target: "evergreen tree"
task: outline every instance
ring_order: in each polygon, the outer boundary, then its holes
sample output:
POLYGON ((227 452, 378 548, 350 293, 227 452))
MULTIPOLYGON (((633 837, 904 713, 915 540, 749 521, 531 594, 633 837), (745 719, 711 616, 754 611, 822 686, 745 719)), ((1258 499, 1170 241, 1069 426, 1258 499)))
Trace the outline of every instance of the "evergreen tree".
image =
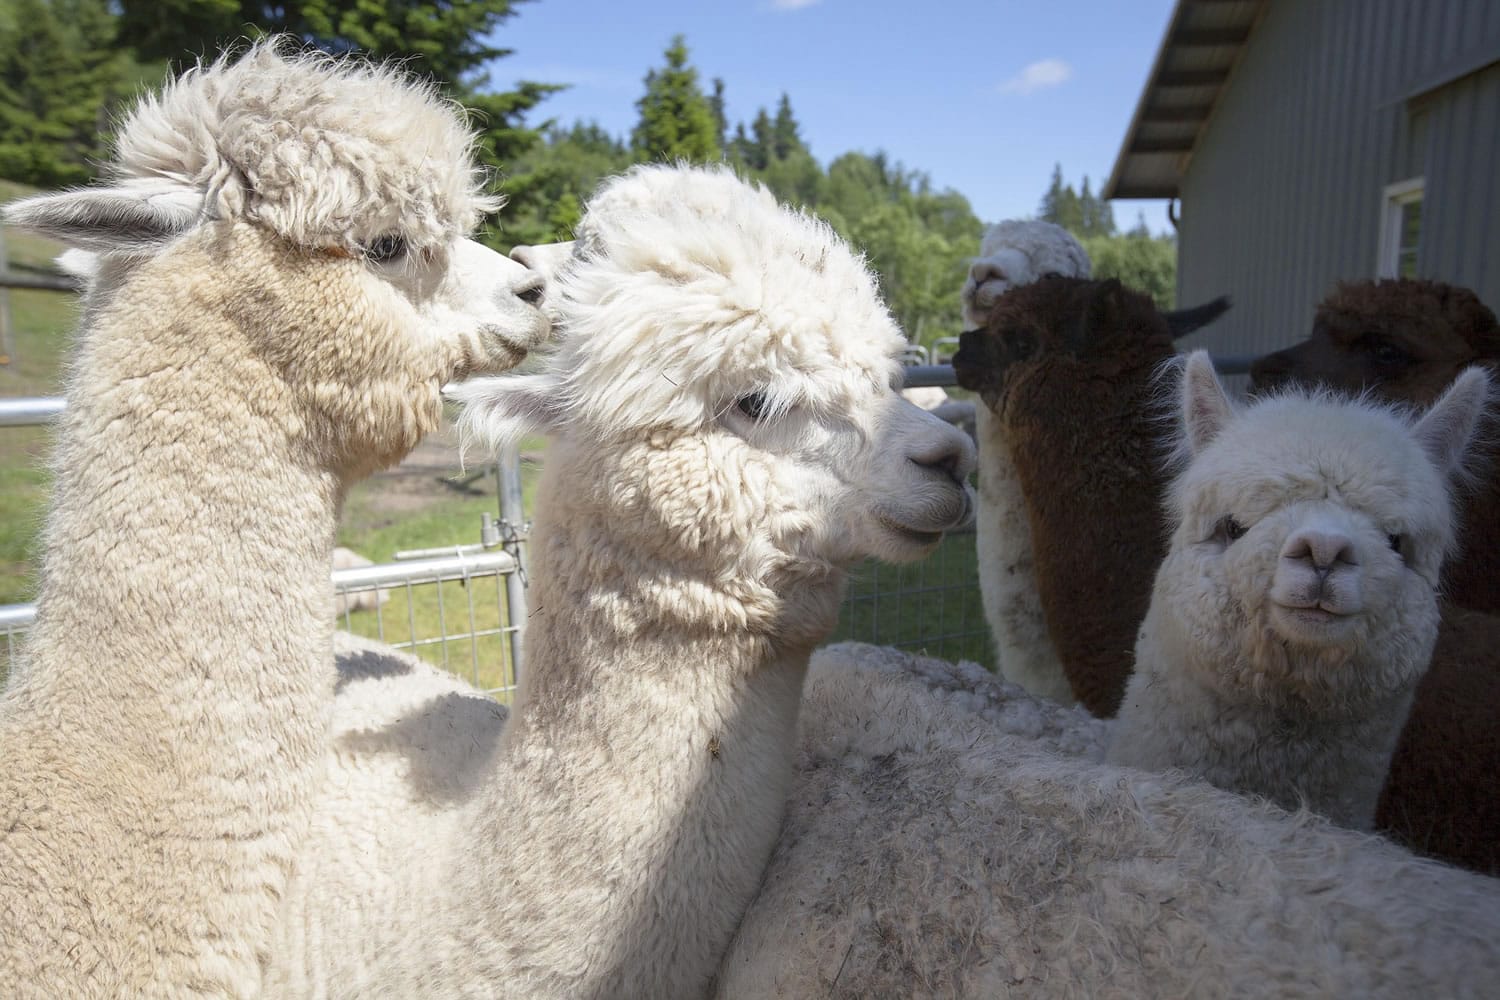
MULTIPOLYGON (((473 120, 479 132, 478 159, 507 177, 512 164, 540 141, 541 131, 525 124, 526 114, 560 86, 524 80, 510 90, 493 91, 483 67, 512 53, 492 43, 497 28, 517 13, 518 0, 472 0, 463 4, 444 0, 297 0, 275 4, 244 0, 118 0, 120 41, 149 58, 166 59, 181 67, 202 54, 211 55, 237 39, 287 32, 322 50, 337 53, 358 50, 378 60, 399 59, 413 73, 436 81, 447 93, 477 112, 473 120)), ((522 181, 511 180, 504 187, 514 210, 538 195, 522 181)))
POLYGON ((96 163, 106 158, 111 111, 125 98, 139 75, 139 68, 115 46, 115 19, 104 0, 14 0, 0 26, 0 176, 44 187, 83 183, 92 177, 96 163))
POLYGON ((747 134, 743 121, 736 124, 735 134, 728 144, 727 159, 736 169, 742 173, 750 169, 752 159, 754 155, 754 145, 747 134))
POLYGON ((721 151, 727 153, 728 145, 725 93, 725 85, 723 79, 715 77, 713 81, 713 93, 709 100, 710 109, 714 119, 716 143, 721 151))
POLYGON ((1094 195, 1091 190, 1089 178, 1085 174, 1079 196, 1081 223, 1078 235, 1092 237, 1101 236, 1106 237, 1115 235, 1117 231, 1114 219, 1112 207, 1107 201, 1094 195))
POLYGON ((170 60, 179 67, 203 55, 212 55, 235 40, 287 32, 331 53, 357 49, 378 59, 403 58, 413 72, 436 79, 460 95, 483 88, 487 83, 479 73, 483 65, 512 53, 489 42, 497 28, 516 13, 517 0, 470 0, 464 3, 441 0, 298 0, 270 4, 253 0, 116 0, 120 14, 120 41, 132 47, 144 58, 170 60))
POLYGON ((1078 194, 1071 185, 1064 183, 1060 164, 1056 164, 1048 190, 1044 195, 1038 213, 1040 219, 1060 225, 1076 235, 1081 234, 1084 229, 1083 207, 1078 194))
POLYGON ((751 124, 752 144, 750 148, 748 160, 750 166, 755 170, 764 170, 769 164, 774 154, 775 142, 774 126, 771 118, 764 108, 759 108, 751 124))
POLYGON ((770 129, 771 155, 777 159, 787 159, 798 153, 808 152, 799 134, 799 126, 794 117, 788 95, 782 93, 775 117, 770 129))
POLYGON ((720 159, 713 110, 698 85, 697 71, 688 64, 688 50, 683 36, 677 35, 665 51, 666 67, 649 72, 645 80, 646 93, 637 104, 641 117, 632 135, 632 147, 640 160, 670 161, 683 159, 699 163, 720 159))

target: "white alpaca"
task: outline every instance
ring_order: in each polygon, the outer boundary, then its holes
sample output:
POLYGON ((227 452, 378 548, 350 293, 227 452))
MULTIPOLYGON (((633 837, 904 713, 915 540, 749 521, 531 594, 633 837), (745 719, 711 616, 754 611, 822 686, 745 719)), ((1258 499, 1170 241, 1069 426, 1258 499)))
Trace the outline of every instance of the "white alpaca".
MULTIPOLYGON (((1076 702, 1049 634, 1035 581, 1032 543, 1022 485, 995 415, 984 405, 975 406, 975 434, 981 458, 977 475, 976 548, 982 605, 996 648, 996 669, 1005 679, 1067 706, 1076 702)), ((1005 220, 990 227, 982 238, 980 256, 974 260, 960 294, 966 331, 983 327, 993 303, 1010 288, 1036 281, 1047 274, 1087 279, 1091 270, 1088 256, 1076 239, 1061 226, 1038 220, 1005 220)))
POLYGON ((702 997, 774 844, 791 775, 797 714, 809 653, 835 626, 848 566, 861 558, 918 559, 968 515, 972 447, 964 435, 899 398, 899 353, 905 341, 881 304, 873 277, 831 230, 720 170, 642 167, 606 185, 590 204, 554 293, 562 345, 543 373, 465 386, 466 422, 483 431, 536 424, 554 433, 537 502, 526 673, 508 724, 495 704, 408 658, 364 647, 345 658, 325 797, 288 899, 271 983, 288 995, 702 997))
POLYGON ((994 302, 1010 288, 1030 283, 1049 275, 1083 278, 1090 277, 1091 262, 1081 244, 1063 227, 1041 220, 1013 219, 991 225, 982 237, 979 256, 973 260, 960 293, 965 330, 983 326, 994 302))
MULTIPOLYGON (((719 972, 718 995, 724 998, 1019 995, 1057 997, 1207 996, 1324 997, 1485 996, 1500 976, 1500 881, 1419 859, 1386 841, 1336 827, 1306 810, 1291 814, 1264 800, 1243 798, 1175 773, 1163 775, 1097 763, 1107 723, 1036 698, 979 671, 851 644, 820 652, 812 661, 800 725, 802 752, 779 845, 719 972)), ((1390 527, 1417 532, 1416 571, 1375 559, 1370 573, 1419 575, 1410 592, 1430 591, 1446 516, 1439 469, 1458 454, 1479 407, 1471 390, 1447 397, 1414 428, 1383 415, 1384 451, 1362 441, 1354 454, 1324 453, 1332 463, 1356 462, 1355 479, 1387 478, 1391 490, 1436 501, 1440 510, 1390 527), (1417 482, 1409 485, 1399 473, 1412 461, 1417 482)), ((1360 406, 1341 416, 1319 405, 1301 410, 1305 422, 1261 423, 1246 462, 1265 475, 1284 461, 1289 479, 1264 481, 1244 499, 1253 503, 1305 484, 1304 446, 1326 425, 1370 418, 1360 406)), ((1189 363, 1188 426, 1222 417, 1221 442, 1243 441, 1256 416, 1227 412, 1205 355, 1189 363)), ((1198 554, 1169 564, 1180 577, 1197 578, 1203 560, 1222 557, 1212 536, 1222 508, 1194 504, 1183 540, 1198 554)), ((1259 629, 1226 603, 1196 624, 1222 635, 1259 629)), ((1190 468, 1193 496, 1223 501, 1248 484, 1236 469, 1222 494, 1190 468)))
POLYGON ((483 195, 464 123, 436 93, 389 70, 313 57, 283 57, 265 43, 238 60, 191 71, 140 103, 122 127, 109 184, 13 203, 6 218, 84 248, 91 289, 59 437, 36 623, 0 708, 0 996, 258 995, 271 932, 324 768, 332 680, 330 560, 338 506, 350 481, 398 459, 441 419, 441 386, 457 376, 512 366, 549 328, 533 304, 540 282, 522 267, 465 239, 493 201, 483 195))
POLYGON ((1489 383, 1482 369, 1470 369, 1408 434, 1405 420, 1385 407, 1297 395, 1265 399, 1238 415, 1200 354, 1186 369, 1186 439, 1192 463, 1174 483, 1168 503, 1175 528, 1136 647, 1136 667, 1127 687, 1107 758, 1114 763, 1156 770, 1179 767, 1230 790, 1265 796, 1289 809, 1304 803, 1346 827, 1371 829, 1391 757, 1438 636, 1438 573, 1456 535, 1448 488, 1485 404, 1489 383))

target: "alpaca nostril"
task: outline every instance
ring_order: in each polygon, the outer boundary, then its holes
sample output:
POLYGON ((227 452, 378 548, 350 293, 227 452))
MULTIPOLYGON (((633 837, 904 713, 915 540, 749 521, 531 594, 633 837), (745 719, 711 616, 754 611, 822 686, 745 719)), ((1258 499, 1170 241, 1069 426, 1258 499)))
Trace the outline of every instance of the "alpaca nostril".
POLYGON ((1336 532, 1307 532, 1298 532, 1288 540, 1282 551, 1283 558, 1295 561, 1305 561, 1311 564, 1312 568, 1323 575, 1341 563, 1347 566, 1357 565, 1356 551, 1352 541, 1346 535, 1336 532))
POLYGON ((516 297, 532 306, 540 306, 545 296, 545 281, 539 276, 532 276, 521 282, 514 290, 516 297))
POLYGON ((948 447, 928 455, 910 457, 910 461, 922 468, 939 473, 961 485, 963 481, 964 453, 960 447, 948 447))

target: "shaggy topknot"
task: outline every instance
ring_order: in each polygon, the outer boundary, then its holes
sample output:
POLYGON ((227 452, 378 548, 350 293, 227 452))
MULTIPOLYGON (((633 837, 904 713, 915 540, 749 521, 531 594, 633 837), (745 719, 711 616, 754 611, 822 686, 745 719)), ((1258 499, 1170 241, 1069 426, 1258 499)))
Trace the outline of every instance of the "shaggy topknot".
POLYGON ((342 248, 357 254, 375 238, 398 235, 419 251, 466 236, 502 199, 484 194, 489 178, 471 159, 473 139, 458 105, 442 97, 434 86, 414 80, 397 67, 312 52, 292 52, 293 41, 281 36, 257 43, 236 61, 227 55, 187 71, 157 94, 143 98, 118 131, 113 178, 122 183, 168 178, 202 191, 204 216, 238 216, 267 226, 297 245, 342 248))
POLYGON ((1500 326, 1494 313, 1469 289, 1436 281, 1403 278, 1374 281, 1342 282, 1317 306, 1316 321, 1343 332, 1358 330, 1361 334, 1386 330, 1398 330, 1410 335, 1440 337, 1446 330, 1456 334, 1473 347, 1478 357, 1486 358, 1500 356, 1500 326))

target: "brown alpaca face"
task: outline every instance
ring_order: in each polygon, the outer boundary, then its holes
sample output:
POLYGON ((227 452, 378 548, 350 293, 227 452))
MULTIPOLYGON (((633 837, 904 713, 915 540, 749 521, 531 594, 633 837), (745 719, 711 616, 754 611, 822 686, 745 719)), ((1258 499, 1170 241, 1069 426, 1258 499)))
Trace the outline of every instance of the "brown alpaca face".
POLYGON ((1252 392, 1263 392, 1290 384, 1324 386, 1350 395, 1371 389, 1380 399, 1429 406, 1467 365, 1497 358, 1497 351, 1484 348, 1487 342, 1500 346, 1500 332, 1493 315, 1469 291, 1432 282, 1386 281, 1343 286, 1320 305, 1311 336, 1300 344, 1259 358, 1252 367, 1252 392))
POLYGON ((1171 339, 1166 322, 1148 297, 1122 287, 1119 282, 1064 278, 1047 278, 1010 290, 998 299, 982 329, 963 332, 953 363, 959 386, 979 393, 988 407, 997 412, 1017 385, 1044 366, 1083 362, 1115 355, 1119 337, 1158 340, 1165 351, 1170 352, 1171 339))

